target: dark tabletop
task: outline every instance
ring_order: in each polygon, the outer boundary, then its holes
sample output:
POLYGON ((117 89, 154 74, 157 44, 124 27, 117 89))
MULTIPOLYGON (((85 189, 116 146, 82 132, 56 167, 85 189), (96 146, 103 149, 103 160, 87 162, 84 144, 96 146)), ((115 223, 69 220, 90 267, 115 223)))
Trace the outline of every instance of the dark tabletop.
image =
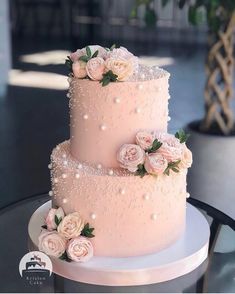
POLYGON ((33 212, 41 205, 49 199, 48 194, 42 194, 17 203, 6 208, 0 211, 0 292, 182 292, 235 292, 235 251, 231 251, 220 249, 218 253, 216 247, 217 238, 220 233, 221 229, 226 224, 228 228, 227 233, 228 238, 231 237, 231 240, 235 240, 235 222, 217 210, 193 199, 189 200, 192 204, 206 211, 212 218, 211 229, 210 251, 208 259, 200 266, 192 272, 179 278, 167 282, 143 286, 113 287, 90 285, 71 281, 55 275, 54 274, 39 285, 31 285, 21 278, 19 271, 19 263, 21 259, 28 250, 28 234, 27 228, 29 220, 33 212))

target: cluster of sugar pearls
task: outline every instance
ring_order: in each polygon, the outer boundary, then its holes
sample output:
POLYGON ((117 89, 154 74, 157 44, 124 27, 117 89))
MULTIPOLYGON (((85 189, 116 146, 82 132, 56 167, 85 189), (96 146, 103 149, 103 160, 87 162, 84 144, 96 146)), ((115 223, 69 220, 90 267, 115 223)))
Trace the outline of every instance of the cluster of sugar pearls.
MULTIPOLYGON (((74 175, 77 180, 80 176, 78 175, 81 173, 85 175, 94 175, 103 176, 107 175, 112 176, 130 176, 132 175, 128 172, 124 170, 117 168, 112 169, 103 167, 100 163, 95 164, 87 163, 83 163, 79 162, 73 158, 70 154, 70 140, 67 140, 56 147, 53 151, 51 157, 50 169, 52 169, 52 167, 57 167, 66 169, 68 173, 70 173, 76 171, 74 175)), ((68 175, 65 173, 61 175, 65 179, 68 175)))
POLYGON ((164 77, 170 77, 170 74, 166 71, 163 69, 156 66, 151 66, 141 65, 143 64, 139 65, 138 71, 133 74, 130 78, 129 81, 138 82, 142 81, 146 81, 163 78, 164 77))

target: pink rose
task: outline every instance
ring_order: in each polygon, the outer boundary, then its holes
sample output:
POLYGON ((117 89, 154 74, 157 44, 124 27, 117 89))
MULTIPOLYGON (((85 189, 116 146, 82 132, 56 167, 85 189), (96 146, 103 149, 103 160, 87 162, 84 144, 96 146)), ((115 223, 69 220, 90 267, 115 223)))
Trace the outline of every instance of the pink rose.
POLYGON ((136 172, 139 164, 143 164, 144 162, 145 157, 145 153, 143 149, 142 150, 140 146, 133 144, 124 144, 120 149, 117 155, 117 159, 119 162, 120 163, 120 167, 124 168, 130 171, 131 172, 136 172))
POLYGON ((157 153, 151 153, 146 155, 144 166, 146 170, 149 174, 158 175, 163 173, 167 167, 168 166, 168 162, 167 161, 161 154, 157 153))
POLYGON ((87 75, 93 80, 101 80, 103 78, 103 74, 105 70, 105 66, 104 61, 101 57, 96 57, 91 59, 87 62, 86 69, 87 75))
MULTIPOLYGON (((91 51, 91 55, 93 55, 98 49, 98 53, 97 57, 101 57, 101 58, 105 59, 107 55, 107 53, 106 49, 98 45, 90 45, 87 47, 89 47, 91 51)), ((78 61, 81 56, 87 55, 86 48, 86 47, 83 48, 78 50, 70 54, 70 57, 73 62, 78 61)))
POLYGON ((66 248, 66 242, 65 238, 64 238, 55 231, 49 232, 50 231, 43 230, 39 236, 39 244, 38 246, 40 251, 44 252, 45 253, 50 256, 56 257, 58 258, 59 257, 65 252, 66 248))
POLYGON ((191 167, 193 160, 192 156, 192 152, 189 150, 185 144, 183 144, 183 155, 181 159, 180 165, 178 165, 182 168, 186 169, 191 167))
MULTIPOLYGON (((100 58, 106 59, 107 55, 107 50, 101 46, 97 45, 89 45, 89 47, 91 51, 92 56, 98 49, 98 53, 97 57, 102 57, 100 58)), ((83 50, 85 49, 86 50, 84 47, 83 50)))
POLYGON ((72 69, 73 73, 76 78, 85 78, 87 76, 86 67, 86 62, 79 60, 77 61, 75 61, 72 65, 72 69))
POLYGON ((74 52, 73 51, 70 55, 70 58, 72 61, 73 62, 79 61, 78 60, 81 55, 79 55, 79 50, 78 50, 74 52))
POLYGON ((164 133, 158 133, 157 132, 156 137, 162 144, 162 146, 156 151, 161 154, 166 158, 168 162, 174 162, 178 160, 181 160, 183 153, 183 149, 182 145, 179 140, 180 139, 175 138, 173 135, 164 133))
POLYGON ((138 132, 136 135, 136 142, 142 149, 146 150, 152 147, 153 142, 154 140, 154 136, 149 132, 138 132))
POLYGON ((93 257, 93 248, 92 243, 86 238, 81 236, 70 240, 68 243, 67 250, 66 250, 68 257, 72 260, 76 262, 86 262, 93 257))
POLYGON ((138 59, 139 58, 135 56, 124 47, 119 47, 121 48, 115 48, 111 51, 108 52, 107 57, 108 58, 126 60, 130 61, 132 64, 133 70, 136 71, 137 71, 139 62, 138 59))
POLYGON ((84 223, 80 216, 81 215, 77 212, 73 212, 65 216, 61 222, 60 223, 57 229, 58 233, 64 237, 66 239, 70 239, 78 237, 81 233, 84 227, 84 223))
POLYGON ((57 226, 55 222, 55 218, 57 215, 57 218, 62 220, 64 217, 64 212, 62 208, 61 207, 57 209, 53 208, 50 209, 47 216, 45 220, 45 223, 47 227, 47 230, 52 231, 50 230, 54 230, 58 227, 57 226))
POLYGON ((131 61, 127 60, 118 59, 108 58, 105 62, 106 71, 107 71, 111 70, 113 73, 117 75, 117 80, 119 81, 123 81, 128 80, 129 77, 132 76, 134 70, 133 65, 131 61))

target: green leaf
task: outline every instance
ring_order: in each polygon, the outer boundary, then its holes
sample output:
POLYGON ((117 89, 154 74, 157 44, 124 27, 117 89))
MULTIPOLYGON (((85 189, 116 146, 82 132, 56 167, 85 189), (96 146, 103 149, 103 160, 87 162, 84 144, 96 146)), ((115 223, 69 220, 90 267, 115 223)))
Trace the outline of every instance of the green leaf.
POLYGON ((79 60, 86 62, 88 62, 90 59, 88 56, 84 55, 80 57, 79 56, 79 60))
POLYGON ((159 141, 157 140, 159 139, 155 139, 153 142, 152 147, 146 150, 146 152, 151 153, 153 153, 157 151, 162 145, 163 144, 159 141))
POLYGON ((115 82, 117 81, 117 77, 119 77, 110 70, 109 71, 104 74, 103 73, 103 77, 100 81, 101 84, 102 82, 102 86, 106 86, 107 85, 111 82, 115 82))
POLYGON ((72 70, 72 65, 73 63, 70 57, 68 55, 66 61, 65 59, 65 64, 70 70, 71 72, 72 70))
POLYGON ((147 6, 146 9, 144 19, 147 26, 151 27, 155 27, 157 19, 157 16, 154 10, 154 9, 151 8, 147 6))
POLYGON ((88 238, 92 238, 96 236, 93 234, 94 228, 92 228, 88 225, 90 224, 89 223, 85 224, 85 225, 81 233, 81 235, 86 237, 88 238))
POLYGON ((99 52, 97 49, 93 54, 92 57, 93 58, 97 57, 99 52))
POLYGON ((190 135, 185 133, 183 129, 182 129, 178 131, 177 131, 175 135, 176 138, 180 140, 180 143, 186 143, 188 139, 190 136, 190 135))
POLYGON ((136 18, 137 16, 137 7, 133 7, 135 8, 132 8, 130 15, 130 18, 136 18))
POLYGON ((181 160, 179 160, 175 162, 169 162, 167 167, 164 172, 164 174, 169 176, 170 174, 171 169, 173 172, 178 173, 179 171, 179 164, 181 160))
POLYGON ((68 256, 66 251, 58 258, 65 261, 70 262, 72 261, 68 256))
POLYGON ((88 57, 91 57, 92 53, 91 54, 91 50, 89 46, 86 47, 86 52, 88 57))
POLYGON ((198 7, 196 2, 196 4, 192 6, 189 6, 188 15, 188 21, 193 25, 197 25, 203 22, 203 11, 199 9, 199 5, 198 7))
POLYGON ((60 222, 62 221, 62 217, 58 218, 57 215, 55 215, 55 219, 54 219, 57 226, 59 226, 60 222))
POLYGON ((144 164, 140 164, 139 163, 138 168, 135 174, 135 175, 140 176, 142 179, 147 173, 147 172, 144 166, 144 164))
POLYGON ((111 51, 116 48, 116 44, 114 44, 110 47, 110 51, 111 51))

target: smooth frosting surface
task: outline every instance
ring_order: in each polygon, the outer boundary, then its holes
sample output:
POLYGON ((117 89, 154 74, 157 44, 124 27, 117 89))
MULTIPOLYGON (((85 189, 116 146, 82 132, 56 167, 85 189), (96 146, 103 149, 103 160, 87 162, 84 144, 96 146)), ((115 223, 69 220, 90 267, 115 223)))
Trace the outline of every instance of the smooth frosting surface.
POLYGON ((119 169, 108 169, 101 166, 87 165, 76 160, 70 155, 70 142, 66 141, 55 148, 52 154, 51 160, 52 168, 51 172, 52 178, 53 204, 62 207, 66 213, 77 211, 95 228, 95 237, 91 239, 94 249, 94 255, 101 256, 107 256, 122 257, 148 254, 165 248, 177 239, 184 229, 185 221, 186 197, 186 169, 178 174, 173 173, 169 176, 164 175, 156 177, 154 176, 146 176, 142 178, 132 175, 119 169))
POLYGON ((88 163, 101 164, 106 167, 114 168, 119 166, 116 159, 116 154, 121 145, 127 142, 134 143, 135 134, 140 130, 161 131, 167 131, 168 111, 168 98, 169 100, 168 84, 169 74, 164 70, 154 67, 150 67, 140 66, 141 70, 132 76, 130 81, 122 82, 113 82, 103 88, 98 81, 92 81, 85 79, 69 78, 70 82, 70 86, 68 95, 70 99, 70 119, 71 141, 71 153, 77 159, 88 163))

